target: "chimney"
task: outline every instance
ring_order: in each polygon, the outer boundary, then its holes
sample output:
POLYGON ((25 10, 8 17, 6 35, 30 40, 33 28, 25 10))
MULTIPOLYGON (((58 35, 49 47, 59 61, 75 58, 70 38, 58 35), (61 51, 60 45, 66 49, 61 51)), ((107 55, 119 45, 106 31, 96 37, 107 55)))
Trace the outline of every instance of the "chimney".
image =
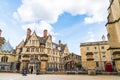
POLYGON ((47 32, 48 32, 45 28, 43 35, 44 38, 48 37, 47 36, 47 32))
POLYGON ((0 36, 1 38, 2 31, 0 28, 0 36))
POLYGON ((29 28, 28 27, 27 32, 26 39, 28 39, 31 35, 31 29, 29 28))
POLYGON ((102 41, 105 41, 105 36, 103 34, 102 39, 102 41))
POLYGON ((61 40, 59 40, 59 48, 61 45, 61 40))

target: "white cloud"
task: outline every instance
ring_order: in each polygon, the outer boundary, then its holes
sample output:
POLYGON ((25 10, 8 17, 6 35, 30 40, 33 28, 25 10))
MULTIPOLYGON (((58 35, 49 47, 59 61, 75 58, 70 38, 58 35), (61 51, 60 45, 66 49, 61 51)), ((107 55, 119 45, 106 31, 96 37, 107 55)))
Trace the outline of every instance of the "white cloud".
POLYGON ((88 17, 85 17, 84 22, 86 23, 90 23, 101 22, 106 20, 107 12, 107 8, 109 4, 109 0, 22 0, 22 4, 17 10, 14 14, 14 16, 16 19, 18 15, 21 20, 21 21, 26 22, 42 21, 41 20, 48 22, 46 23, 53 23, 57 22, 58 19, 60 15, 64 13, 65 12, 67 12, 73 15, 73 16, 76 15, 85 15, 88 17))
POLYGON ((6 24, 4 22, 0 22, 0 28, 6 27, 6 24))
POLYGON ((38 35, 42 37, 43 36, 43 32, 46 28, 48 31, 48 36, 49 34, 53 36, 53 42, 55 40, 55 36, 60 34, 54 32, 53 29, 53 27, 49 24, 44 21, 39 22, 41 23, 36 23, 26 24, 21 27, 25 30, 27 30, 27 28, 30 28, 31 30, 36 32, 37 34, 38 35))
POLYGON ((91 42, 95 41, 95 36, 94 32, 90 31, 88 33, 88 37, 86 41, 87 42, 91 42))

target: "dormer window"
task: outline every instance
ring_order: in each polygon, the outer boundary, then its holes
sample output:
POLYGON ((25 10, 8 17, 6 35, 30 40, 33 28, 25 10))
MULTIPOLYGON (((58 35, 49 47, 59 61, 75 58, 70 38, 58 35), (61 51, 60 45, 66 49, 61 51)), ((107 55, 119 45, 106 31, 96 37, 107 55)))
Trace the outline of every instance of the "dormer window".
POLYGON ((36 48, 36 52, 39 52, 39 48, 36 48))
POLYGON ((32 40, 32 44, 35 44, 35 40, 32 40))

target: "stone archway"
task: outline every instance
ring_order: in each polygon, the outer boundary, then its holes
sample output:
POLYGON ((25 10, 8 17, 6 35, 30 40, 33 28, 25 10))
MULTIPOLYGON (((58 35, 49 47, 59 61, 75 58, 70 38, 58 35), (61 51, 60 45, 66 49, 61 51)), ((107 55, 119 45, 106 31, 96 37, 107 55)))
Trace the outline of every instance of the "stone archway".
POLYGON ((72 61, 69 61, 65 63, 64 68, 66 71, 72 71, 76 70, 76 63, 73 59, 72 61))
POLYGON ((27 68, 28 66, 28 72, 32 74, 32 73, 36 73, 39 69, 40 72, 40 65, 41 63, 39 59, 37 58, 39 57, 32 57, 29 61, 27 68))

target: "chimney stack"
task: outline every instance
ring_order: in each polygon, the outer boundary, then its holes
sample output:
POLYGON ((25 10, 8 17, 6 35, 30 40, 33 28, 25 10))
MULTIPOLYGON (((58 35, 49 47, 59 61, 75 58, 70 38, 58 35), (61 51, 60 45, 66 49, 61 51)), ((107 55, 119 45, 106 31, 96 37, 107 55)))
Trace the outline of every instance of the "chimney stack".
POLYGON ((0 37, 2 37, 1 34, 2 34, 2 30, 0 28, 0 37))
POLYGON ((31 29, 29 28, 28 27, 27 32, 26 39, 28 39, 31 35, 31 29))
POLYGON ((45 28, 43 35, 44 38, 48 37, 47 36, 47 32, 48 32, 45 28))
POLYGON ((59 48, 61 45, 61 40, 59 40, 59 48))

